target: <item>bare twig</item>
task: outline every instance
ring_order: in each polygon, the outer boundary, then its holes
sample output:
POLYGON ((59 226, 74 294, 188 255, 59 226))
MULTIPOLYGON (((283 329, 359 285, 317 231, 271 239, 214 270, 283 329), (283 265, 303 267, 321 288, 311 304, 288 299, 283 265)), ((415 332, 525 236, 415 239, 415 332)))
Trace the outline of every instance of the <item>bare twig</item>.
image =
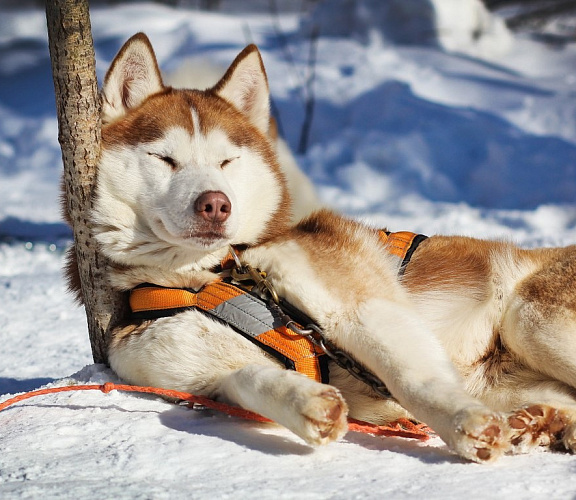
POLYGON ((308 62, 308 71, 305 88, 306 92, 305 115, 302 127, 301 132, 298 150, 299 154, 305 154, 307 150, 315 103, 315 95, 314 86, 316 74, 317 51, 319 31, 318 25, 311 30, 310 37, 310 46, 308 62))

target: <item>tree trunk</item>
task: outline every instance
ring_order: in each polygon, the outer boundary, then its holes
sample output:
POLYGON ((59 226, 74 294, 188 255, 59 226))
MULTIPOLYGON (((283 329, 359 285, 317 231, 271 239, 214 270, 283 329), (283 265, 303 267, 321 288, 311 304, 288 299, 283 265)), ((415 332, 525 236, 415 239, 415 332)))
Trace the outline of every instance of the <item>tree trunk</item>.
POLYGON ((59 138, 64 166, 63 185, 65 192, 65 208, 73 229, 77 264, 94 362, 106 364, 108 333, 122 315, 125 307, 125 297, 111 289, 107 282, 105 272, 107 265, 106 259, 98 253, 89 218, 94 192, 97 162, 100 148, 100 105, 95 68, 95 57, 89 15, 88 0, 47 0, 46 5, 49 45, 54 83, 59 130, 59 138))

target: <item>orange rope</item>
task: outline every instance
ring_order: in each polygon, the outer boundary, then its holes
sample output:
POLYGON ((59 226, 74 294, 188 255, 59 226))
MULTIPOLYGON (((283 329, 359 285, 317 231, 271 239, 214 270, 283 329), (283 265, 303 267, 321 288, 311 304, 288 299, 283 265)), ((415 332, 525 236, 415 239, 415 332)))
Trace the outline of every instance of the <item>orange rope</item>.
MULTIPOLYGON (((27 392, 0 403, 0 411, 16 403, 34 397, 54 393, 89 390, 99 390, 105 393, 115 390, 130 392, 148 393, 185 401, 223 412, 229 415, 259 422, 272 422, 271 420, 251 411, 217 402, 206 397, 193 395, 189 393, 161 388, 125 385, 108 382, 101 385, 80 385, 50 388, 27 392)), ((426 440, 433 434, 432 430, 423 424, 416 424, 406 419, 400 419, 387 426, 373 424, 349 418, 349 431, 360 432, 381 436, 392 436, 426 440)))

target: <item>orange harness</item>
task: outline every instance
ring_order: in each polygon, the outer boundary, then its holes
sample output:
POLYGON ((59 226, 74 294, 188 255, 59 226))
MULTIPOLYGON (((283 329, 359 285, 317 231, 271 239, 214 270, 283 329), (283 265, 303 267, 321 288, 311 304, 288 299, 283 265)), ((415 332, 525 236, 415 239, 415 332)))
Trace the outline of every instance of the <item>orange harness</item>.
MULTIPOLYGON (((142 284, 132 290, 130 296, 130 303, 133 317, 137 319, 154 319, 170 316, 191 309, 196 309, 228 325, 278 359, 288 368, 302 373, 315 380, 328 383, 327 355, 321 349, 305 336, 299 335, 286 326, 284 319, 278 314, 278 310, 271 307, 248 287, 236 283, 230 278, 221 278, 207 284, 198 290, 162 287, 154 284, 142 284)), ((399 275, 403 272, 416 248, 426 237, 418 234, 407 232, 390 233, 385 231, 379 231, 380 239, 391 254, 399 259, 399 275)), ((289 306, 297 322, 291 322, 297 329, 302 327, 298 322, 305 324, 313 322, 302 313, 289 306)))
POLYGON ((284 325, 281 319, 264 301, 247 289, 227 281, 220 279, 209 283, 198 290, 166 288, 155 285, 143 284, 131 291, 130 305, 135 318, 149 319, 168 316, 190 309, 196 309, 226 324, 276 357, 288 368, 302 373, 315 380, 326 382, 328 378, 326 358, 321 349, 310 342, 307 338, 295 333, 284 325))

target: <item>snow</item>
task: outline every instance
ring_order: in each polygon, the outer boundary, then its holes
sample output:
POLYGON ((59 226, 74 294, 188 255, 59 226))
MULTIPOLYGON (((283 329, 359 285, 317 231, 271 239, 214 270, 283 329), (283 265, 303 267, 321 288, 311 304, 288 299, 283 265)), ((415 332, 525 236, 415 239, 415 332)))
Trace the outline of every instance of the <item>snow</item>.
MULTIPOLYGON (((149 34, 163 69, 173 72, 190 58, 203 58, 225 67, 245 44, 254 40, 262 50, 281 128, 293 149, 297 149, 304 116, 311 26, 320 25, 314 86, 315 110, 308 150, 298 158, 325 203, 358 218, 390 229, 504 238, 525 246, 576 244, 576 46, 553 46, 511 33, 475 0, 332 1, 303 19, 293 12, 276 18, 267 13, 211 13, 136 3, 92 8, 99 80, 124 40, 139 30, 149 34)), ((466 463, 454 455, 436 438, 426 442, 349 433, 342 441, 314 450, 280 427, 235 419, 212 411, 193 411, 150 396, 94 391, 50 395, 32 399, 0 412, 0 498, 19 498, 343 498, 574 498, 576 490, 575 460, 571 455, 543 452, 505 458, 490 466, 466 463)), ((70 232, 60 221, 58 191, 61 164, 43 11, 25 8, 0 11, 0 400, 39 387, 118 381, 109 369, 92 363, 84 313, 66 292, 60 269, 70 232)))

